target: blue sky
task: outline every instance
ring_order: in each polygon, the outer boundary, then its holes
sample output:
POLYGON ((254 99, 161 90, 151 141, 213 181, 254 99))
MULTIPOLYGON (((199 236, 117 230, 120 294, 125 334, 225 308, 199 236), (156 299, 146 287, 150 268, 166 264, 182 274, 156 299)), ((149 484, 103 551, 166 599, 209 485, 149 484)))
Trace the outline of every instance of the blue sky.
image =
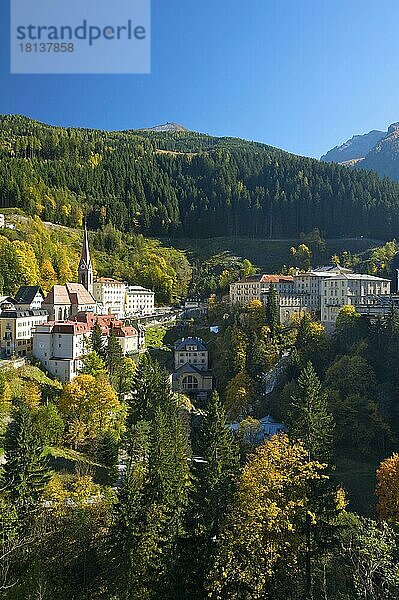
POLYGON ((303 155, 317 156, 352 135, 374 129, 385 129, 391 122, 399 121, 399 38, 397 26, 399 19, 399 1, 390 0, 152 0, 152 73, 148 75, 9 75, 9 26, 8 1, 0 0, 0 112, 24 114, 57 125, 120 129, 145 127, 174 120, 191 129, 217 135, 228 135, 257 140, 303 155))

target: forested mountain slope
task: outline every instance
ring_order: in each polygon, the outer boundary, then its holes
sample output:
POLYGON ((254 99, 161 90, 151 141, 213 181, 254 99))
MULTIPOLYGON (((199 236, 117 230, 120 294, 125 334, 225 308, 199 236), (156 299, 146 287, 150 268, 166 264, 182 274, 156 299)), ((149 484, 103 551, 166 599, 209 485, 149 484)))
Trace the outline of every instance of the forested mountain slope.
POLYGON ((72 226, 81 225, 83 213, 87 215, 90 228, 98 228, 109 222, 122 231, 141 232, 146 235, 197 238, 217 236, 239 236, 281 238, 295 237, 318 226, 326 237, 354 236, 362 235, 381 239, 390 239, 399 235, 399 185, 364 171, 352 171, 343 167, 293 155, 265 145, 231 138, 216 138, 192 132, 163 132, 139 131, 107 132, 85 129, 68 129, 49 126, 18 116, 2 116, 0 120, 0 198, 3 206, 19 207, 46 220, 72 226))

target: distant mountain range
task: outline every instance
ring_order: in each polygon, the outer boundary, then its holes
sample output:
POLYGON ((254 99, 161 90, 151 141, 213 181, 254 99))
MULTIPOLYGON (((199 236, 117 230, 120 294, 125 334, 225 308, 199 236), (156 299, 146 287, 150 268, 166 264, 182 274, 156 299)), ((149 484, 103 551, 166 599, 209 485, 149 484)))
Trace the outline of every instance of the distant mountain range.
POLYGON ((373 170, 382 176, 387 176, 395 180, 399 180, 399 122, 390 125, 387 132, 373 130, 366 134, 354 136, 343 144, 334 148, 321 157, 321 160, 325 162, 334 162, 354 168, 359 168, 373 170))

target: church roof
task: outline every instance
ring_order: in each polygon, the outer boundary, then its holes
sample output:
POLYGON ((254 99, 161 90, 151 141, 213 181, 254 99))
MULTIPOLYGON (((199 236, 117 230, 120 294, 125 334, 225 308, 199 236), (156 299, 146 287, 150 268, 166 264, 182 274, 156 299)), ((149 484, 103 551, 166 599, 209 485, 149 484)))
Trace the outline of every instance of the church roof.
POLYGON ((92 296, 81 283, 67 283, 64 285, 54 285, 45 299, 43 303, 45 305, 90 305, 96 303, 92 296))
POLYGON ((71 303, 75 304, 82 305, 91 304, 95 304, 96 302, 92 295, 90 293, 82 284, 78 283, 66 283, 65 286, 70 297, 74 296, 73 300, 77 299, 71 303))
POLYGON ((62 285, 54 285, 44 300, 43 304, 50 305, 68 305, 71 303, 66 286, 62 285))

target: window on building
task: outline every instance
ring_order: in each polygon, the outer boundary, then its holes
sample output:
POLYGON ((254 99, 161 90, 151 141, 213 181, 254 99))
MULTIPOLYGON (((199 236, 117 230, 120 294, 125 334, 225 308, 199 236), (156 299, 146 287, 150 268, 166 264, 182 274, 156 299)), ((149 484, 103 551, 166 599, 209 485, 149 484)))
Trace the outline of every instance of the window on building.
POLYGON ((198 381, 196 377, 191 375, 187 375, 189 376, 184 377, 182 383, 183 390, 184 389, 198 389, 199 386, 198 381))

